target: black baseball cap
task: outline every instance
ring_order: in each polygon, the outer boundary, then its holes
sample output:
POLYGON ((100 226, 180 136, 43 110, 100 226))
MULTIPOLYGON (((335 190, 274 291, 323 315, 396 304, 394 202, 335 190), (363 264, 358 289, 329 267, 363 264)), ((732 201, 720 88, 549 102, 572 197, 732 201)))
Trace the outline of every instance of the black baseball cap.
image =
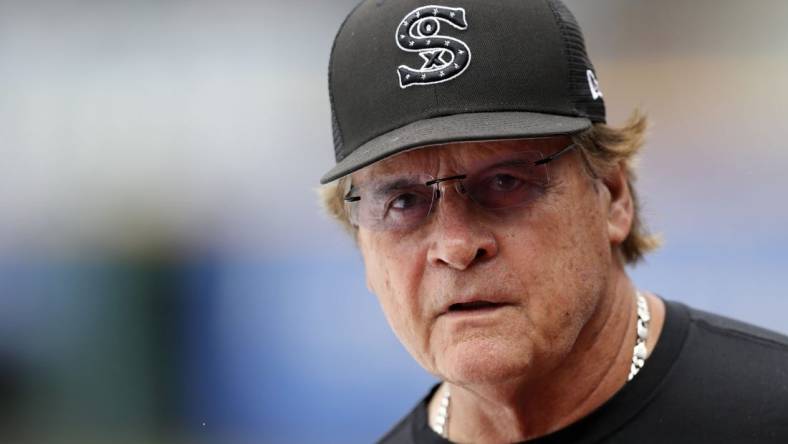
POLYGON ((325 184, 392 155, 409 149, 452 142, 533 137, 576 133, 587 129, 595 122, 605 122, 605 106, 594 69, 587 55, 581 29, 571 13, 560 0, 448 0, 439 2, 412 0, 365 0, 353 10, 342 25, 335 39, 329 64, 329 82, 336 165, 320 179, 325 184))

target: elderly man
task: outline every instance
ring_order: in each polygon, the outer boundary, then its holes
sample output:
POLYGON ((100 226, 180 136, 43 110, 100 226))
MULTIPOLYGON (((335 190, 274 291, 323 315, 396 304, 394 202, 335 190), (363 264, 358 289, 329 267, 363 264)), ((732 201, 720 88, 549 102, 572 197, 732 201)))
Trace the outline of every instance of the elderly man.
POLYGON ((336 38, 328 71, 337 165, 322 178, 326 208, 354 235, 365 262, 368 287, 377 297, 394 332, 418 363, 442 381, 380 442, 387 443, 500 443, 525 441, 539 443, 788 442, 788 337, 696 310, 637 289, 624 270, 658 245, 641 224, 631 161, 642 144, 646 120, 637 114, 621 129, 606 126, 603 97, 578 24, 559 0, 454 0, 439 5, 417 0, 366 0, 348 16, 336 38))

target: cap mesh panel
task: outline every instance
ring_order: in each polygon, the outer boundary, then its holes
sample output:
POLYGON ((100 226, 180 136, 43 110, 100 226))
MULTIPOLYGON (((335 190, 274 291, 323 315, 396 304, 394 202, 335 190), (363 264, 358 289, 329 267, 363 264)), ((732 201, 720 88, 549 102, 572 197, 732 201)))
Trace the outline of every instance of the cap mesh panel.
POLYGON ((601 97, 596 100, 592 97, 586 70, 591 70, 598 76, 589 59, 581 29, 574 16, 560 0, 547 0, 555 16, 564 41, 567 60, 569 89, 570 96, 579 114, 587 117, 594 122, 606 122, 604 101, 601 97))

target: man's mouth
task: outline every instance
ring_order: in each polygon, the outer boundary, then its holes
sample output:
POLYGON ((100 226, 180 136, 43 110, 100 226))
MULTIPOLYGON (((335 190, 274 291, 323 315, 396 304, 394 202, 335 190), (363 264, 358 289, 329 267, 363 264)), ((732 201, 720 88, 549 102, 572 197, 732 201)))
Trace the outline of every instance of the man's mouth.
POLYGON ((481 300, 462 303, 457 303, 450 305, 448 309, 448 313, 459 312, 487 311, 502 307, 508 305, 504 303, 498 303, 487 301, 481 300))

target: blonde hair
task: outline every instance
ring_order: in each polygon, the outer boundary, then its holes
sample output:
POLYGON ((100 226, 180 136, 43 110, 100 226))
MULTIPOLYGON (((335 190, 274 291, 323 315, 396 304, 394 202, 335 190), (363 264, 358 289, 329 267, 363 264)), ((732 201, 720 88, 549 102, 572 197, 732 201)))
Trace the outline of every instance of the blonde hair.
MULTIPOLYGON (((661 246, 661 239, 648 231, 641 214, 641 206, 634 185, 636 178, 635 171, 636 157, 643 146, 648 125, 647 118, 637 110, 621 128, 615 128, 602 123, 594 124, 590 129, 573 136, 573 141, 577 143, 591 173, 598 177, 604 177, 619 163, 628 177, 628 184, 634 208, 634 216, 629 234, 618 248, 618 252, 625 263, 633 265, 641 261, 647 253, 661 246)), ((349 233, 355 238, 357 228, 350 223, 344 200, 345 196, 350 188, 350 176, 346 176, 319 188, 319 193, 323 208, 334 219, 349 233)))
POLYGON ((636 110, 622 127, 616 128, 603 124, 595 124, 588 130, 573 136, 573 140, 581 147, 581 152, 593 174, 599 177, 605 177, 617 165, 621 165, 627 177, 628 186, 632 200, 634 213, 630 231, 628 235, 618 248, 618 252, 625 263, 632 265, 636 264, 642 260, 646 254, 658 248, 662 242, 660 237, 649 232, 643 219, 641 205, 634 184, 636 180, 636 164, 637 156, 644 144, 646 132, 648 126, 647 117, 636 110))

